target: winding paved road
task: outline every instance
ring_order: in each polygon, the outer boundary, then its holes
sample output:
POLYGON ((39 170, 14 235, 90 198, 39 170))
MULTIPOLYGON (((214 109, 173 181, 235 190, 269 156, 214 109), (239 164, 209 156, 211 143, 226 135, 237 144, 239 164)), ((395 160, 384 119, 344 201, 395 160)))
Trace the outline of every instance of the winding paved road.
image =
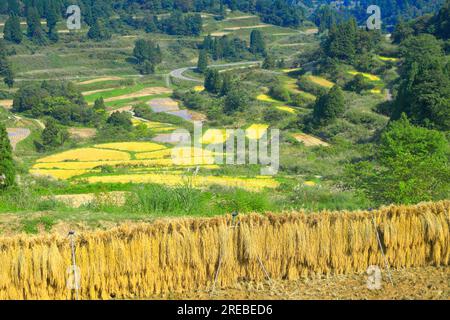
MULTIPOLYGON (((170 72, 170 76, 180 80, 196 82, 201 83, 204 81, 197 79, 186 76, 182 74, 188 70, 194 70, 197 68, 195 67, 183 67, 185 68, 180 68, 172 71, 170 72)), ((246 62, 227 63, 225 64, 217 64, 209 65, 209 67, 230 67, 242 65, 252 65, 261 64, 261 61, 248 61, 246 62)))

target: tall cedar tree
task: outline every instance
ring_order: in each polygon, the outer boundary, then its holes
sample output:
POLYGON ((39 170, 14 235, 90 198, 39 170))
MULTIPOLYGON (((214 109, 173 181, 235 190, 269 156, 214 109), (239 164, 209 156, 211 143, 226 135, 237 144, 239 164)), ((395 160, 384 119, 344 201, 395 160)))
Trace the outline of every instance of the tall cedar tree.
POLYGON ((90 28, 87 34, 88 38, 93 40, 96 41, 100 41, 107 40, 111 38, 111 34, 109 32, 102 24, 99 20, 96 20, 90 28))
POLYGON ((35 43, 39 45, 43 45, 47 42, 46 41, 42 28, 41 23, 40 16, 36 8, 34 7, 29 7, 27 11, 27 34, 30 39, 31 40, 35 43))
POLYGON ((22 42, 23 36, 20 25, 20 21, 18 16, 13 14, 8 19, 5 24, 3 34, 4 34, 4 38, 5 40, 13 42, 19 44, 22 42))
POLYGON ((4 189, 11 186, 15 184, 15 168, 12 153, 12 149, 8 135, 4 124, 0 122, 0 189, 4 189))
POLYGON ((416 37, 413 36, 402 42, 401 50, 404 61, 401 72, 401 82, 395 105, 395 110, 392 117, 393 120, 398 119, 403 112, 409 117, 414 124, 442 130, 450 130, 450 82, 448 70, 449 66, 440 43, 434 36, 427 34, 423 34, 416 37))
POLYGON ((250 52, 256 55, 266 56, 266 48, 262 32, 259 30, 254 30, 251 32, 250 39, 250 52))
POLYGON ((4 41, 0 38, 0 77, 4 78, 5 85, 6 83, 10 89, 14 84, 14 76, 11 65, 7 59, 6 48, 4 41))
POLYGON ((208 92, 216 94, 220 92, 222 87, 222 83, 220 73, 216 70, 208 69, 206 73, 204 86, 205 88, 208 92))
POLYGON ((198 72, 203 73, 207 70, 208 66, 208 52, 207 54, 206 50, 200 50, 197 66, 197 68, 198 72))
POLYGON ((339 86, 335 85, 329 92, 320 96, 317 100, 314 106, 313 116, 313 120, 315 124, 320 126, 329 124, 333 121, 340 115, 344 112, 345 105, 343 93, 339 86))

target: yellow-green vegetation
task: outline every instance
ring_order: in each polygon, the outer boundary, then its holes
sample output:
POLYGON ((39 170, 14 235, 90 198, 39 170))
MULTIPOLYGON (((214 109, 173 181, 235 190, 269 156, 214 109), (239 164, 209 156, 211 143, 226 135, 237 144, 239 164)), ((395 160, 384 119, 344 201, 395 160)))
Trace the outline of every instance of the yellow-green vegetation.
POLYGON ((198 85, 200 86, 194 86, 194 91, 199 92, 201 92, 205 90, 205 87, 203 86, 198 85))
POLYGON ((389 57, 381 56, 377 56, 380 60, 385 61, 393 62, 397 62, 400 60, 397 58, 389 57))
POLYGON ((188 179, 182 175, 169 173, 165 174, 151 173, 141 173, 139 174, 109 175, 105 176, 91 176, 86 178, 89 183, 152 183, 161 184, 167 186, 178 186, 183 184, 189 182, 192 187, 197 188, 201 188, 216 185, 232 188, 241 188, 250 191, 260 191, 266 188, 275 188, 279 186, 279 183, 274 179, 270 177, 259 177, 255 178, 218 176, 202 176, 204 175, 193 176, 188 179))
POLYGON ((281 103, 281 101, 276 100, 272 98, 266 94, 261 94, 257 96, 257 100, 270 103, 281 103))
MULTIPOLYGON (((234 228, 230 228, 232 217, 226 216, 209 219, 177 219, 156 221, 150 224, 127 224, 105 231, 86 232, 77 234, 74 240, 76 261, 80 271, 80 285, 79 296, 83 299, 103 299, 144 298, 154 295, 192 291, 204 291, 211 288, 220 265, 217 282, 219 288, 235 285, 242 277, 260 283, 266 280, 265 269, 272 279, 298 280, 319 275, 338 275, 365 272, 369 265, 384 265, 385 261, 377 240, 379 236, 388 264, 394 269, 429 266, 448 266, 450 262, 450 239, 449 200, 410 206, 388 206, 375 211, 303 213, 295 212, 282 214, 246 215, 238 217, 234 228)), ((72 264, 72 253, 70 240, 65 236, 47 234, 33 237, 19 236, 1 238, 0 299, 75 299, 75 291, 67 289, 68 269, 72 264)))
POLYGON ((200 139, 200 143, 203 144, 218 144, 225 143, 228 139, 230 135, 231 134, 227 133, 226 129, 208 129, 203 135, 200 139))
POLYGON ((310 81, 316 84, 326 88, 330 88, 334 86, 334 83, 322 77, 311 75, 310 75, 306 78, 310 81))
POLYGON ((269 125, 265 124, 252 124, 251 126, 246 129, 246 136, 248 139, 257 140, 261 139, 264 134, 266 133, 268 128, 269 128, 269 125))
POLYGON ((166 147, 160 144, 155 143, 151 142, 119 142, 117 143, 109 143, 94 145, 95 148, 106 149, 112 149, 124 151, 137 152, 146 152, 159 150, 167 148, 166 147))
POLYGON ((91 161, 114 160, 127 160, 132 159, 128 153, 115 150, 106 150, 94 148, 80 148, 78 149, 74 149, 57 154, 45 157, 37 160, 37 162, 56 162, 79 161, 91 161))
POLYGON ((277 106, 276 108, 279 110, 287 112, 293 114, 297 114, 296 109, 293 108, 288 106, 277 106))
POLYGON ((348 71, 348 73, 354 76, 355 75, 361 75, 366 78, 372 81, 381 81, 381 78, 379 76, 367 73, 354 71, 348 71))

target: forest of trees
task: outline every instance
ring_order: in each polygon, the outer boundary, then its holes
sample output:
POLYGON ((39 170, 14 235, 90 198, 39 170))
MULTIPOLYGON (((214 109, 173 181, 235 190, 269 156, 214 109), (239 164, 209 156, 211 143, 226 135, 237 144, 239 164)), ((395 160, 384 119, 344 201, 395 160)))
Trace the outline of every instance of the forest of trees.
POLYGON ((380 7, 382 22, 382 26, 386 31, 390 31, 397 23, 399 19, 408 20, 424 15, 428 13, 435 12, 440 8, 446 0, 404 0, 400 1, 384 0, 370 0, 348 1, 344 1, 344 6, 340 6, 338 10, 330 6, 323 8, 331 2, 327 0, 316 1, 319 6, 313 15, 313 21, 323 30, 331 27, 333 22, 337 23, 341 19, 347 19, 351 17, 355 18, 359 24, 364 24, 368 17, 366 10, 371 5, 376 5, 380 7))
POLYGON ((440 39, 445 40, 449 40, 450 36, 450 0, 446 0, 446 2, 436 15, 426 15, 411 21, 406 22, 402 19, 399 20, 392 35, 394 43, 398 44, 412 35, 427 34, 431 34, 440 39))
POLYGON ((369 30, 358 28, 356 20, 352 18, 337 25, 331 25, 328 36, 322 44, 322 48, 325 55, 329 58, 337 60, 354 65, 360 65, 361 60, 366 60, 365 56, 374 51, 377 47, 381 38, 381 32, 374 30, 369 30))

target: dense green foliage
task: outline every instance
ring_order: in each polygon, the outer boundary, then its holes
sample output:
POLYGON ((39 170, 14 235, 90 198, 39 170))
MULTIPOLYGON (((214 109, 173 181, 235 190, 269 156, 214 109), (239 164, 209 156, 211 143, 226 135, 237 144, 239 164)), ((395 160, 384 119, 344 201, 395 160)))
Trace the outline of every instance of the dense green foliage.
POLYGON ((342 115, 345 106, 343 93, 339 86, 335 85, 329 92, 320 96, 317 100, 314 106, 313 117, 312 121, 314 125, 320 125, 318 126, 326 125, 335 120, 338 116, 342 115))
POLYGON ((150 40, 143 40, 141 39, 136 41, 135 46, 133 51, 133 55, 137 62, 138 70, 143 74, 149 74, 154 73, 157 65, 162 62, 162 53, 159 45, 150 40))
POLYGON ((402 79, 395 105, 395 111, 393 115, 393 119, 398 119, 401 113, 406 113, 414 123, 444 130, 450 130, 450 85, 449 64, 446 59, 440 43, 431 35, 426 34, 415 37, 410 37, 402 43, 401 50, 404 61, 401 72, 402 79))
POLYGON ((85 124, 96 123, 98 118, 93 109, 88 107, 83 97, 78 89, 71 83, 64 83, 48 82, 44 81, 39 85, 35 84, 31 84, 23 86, 18 90, 14 97, 13 107, 13 111, 26 114, 34 117, 49 116, 64 124, 80 123, 85 124))
POLYGON ((207 70, 208 66, 208 53, 204 50, 200 50, 199 55, 197 66, 197 71, 201 73, 203 73, 207 70))
POLYGON ((447 197, 450 191, 449 148, 448 142, 443 134, 437 131, 412 126, 404 114, 399 121, 392 122, 382 135, 375 152, 372 160, 359 162, 348 167, 348 172, 351 183, 354 187, 362 190, 377 203, 404 203, 408 204, 428 200, 435 200, 447 197))
POLYGON ((10 63, 7 56, 6 47, 4 42, 1 38, 0 41, 0 77, 3 77, 4 82, 9 88, 13 87, 15 81, 14 80, 14 75, 11 64, 10 63))
POLYGON ((0 189, 4 189, 11 186, 15 184, 15 165, 13 159, 11 146, 5 126, 0 121, 0 189))
POLYGON ((434 15, 429 15, 423 16, 411 21, 407 22, 400 20, 397 24, 393 33, 393 38, 394 42, 398 44, 409 37, 413 35, 417 35, 425 33, 431 34, 441 39, 446 40, 450 39, 450 0, 446 0, 446 2, 440 10, 434 15))

